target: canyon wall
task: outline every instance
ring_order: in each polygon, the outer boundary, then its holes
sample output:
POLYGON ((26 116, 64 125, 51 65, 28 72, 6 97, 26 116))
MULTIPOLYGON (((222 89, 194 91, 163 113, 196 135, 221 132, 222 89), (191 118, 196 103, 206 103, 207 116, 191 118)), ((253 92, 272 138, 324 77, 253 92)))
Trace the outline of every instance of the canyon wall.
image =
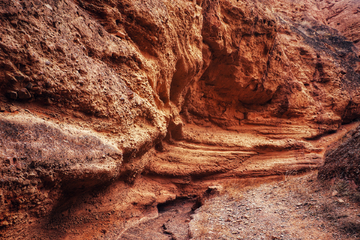
POLYGON ((122 232, 143 216, 157 216, 156 205, 177 198, 203 194, 207 187, 225 179, 239 177, 256 177, 295 173, 318 168, 322 163, 326 136, 337 131, 342 124, 353 122, 360 116, 360 20, 360 3, 355 0, 329 1, 305 0, 258 1, 242 0, 100 0, 0 0, 0 204, 0 236, 9 239, 29 238, 58 239, 118 239, 122 232))

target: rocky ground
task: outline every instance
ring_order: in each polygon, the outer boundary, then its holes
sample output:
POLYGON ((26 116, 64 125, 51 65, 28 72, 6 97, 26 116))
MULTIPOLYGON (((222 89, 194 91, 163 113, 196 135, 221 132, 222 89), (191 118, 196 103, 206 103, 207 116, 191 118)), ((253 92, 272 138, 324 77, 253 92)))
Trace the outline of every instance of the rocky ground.
POLYGON ((168 204, 163 204, 158 207, 159 215, 155 218, 148 221, 145 221, 137 225, 130 228, 121 235, 120 234, 119 239, 133 240, 138 239, 138 240, 165 239, 172 239, 185 240, 191 237, 188 223, 190 222, 191 216, 193 212, 193 207, 196 203, 196 199, 187 199, 179 199, 168 204))
POLYGON ((220 185, 212 187, 212 191, 220 191, 213 195, 208 195, 200 207, 198 200, 183 198, 158 206, 159 215, 141 222, 129 228, 117 237, 120 239, 197 239, 201 240, 210 239, 295 239, 299 240, 318 239, 360 239, 360 194, 354 188, 354 182, 337 179, 330 182, 323 182, 317 179, 318 173, 314 171, 300 176, 287 175, 268 178, 259 178, 225 181, 220 185))
POLYGON ((330 184, 317 182, 317 173, 315 172, 300 177, 285 177, 282 181, 263 184, 256 187, 252 186, 241 188, 249 184, 244 181, 235 181, 225 187, 226 194, 207 200, 203 206, 197 209, 190 224, 192 239, 360 239, 360 215, 359 194, 355 192, 351 193, 351 184, 345 181, 339 180, 335 181, 330 184))

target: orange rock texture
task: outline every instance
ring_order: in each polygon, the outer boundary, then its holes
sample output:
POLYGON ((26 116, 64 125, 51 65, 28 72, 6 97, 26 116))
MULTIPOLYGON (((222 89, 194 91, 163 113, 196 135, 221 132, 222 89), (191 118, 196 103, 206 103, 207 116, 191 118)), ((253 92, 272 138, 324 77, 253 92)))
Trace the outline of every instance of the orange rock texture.
POLYGON ((323 153, 328 141, 327 134, 336 132, 342 124, 349 123, 360 117, 360 2, 355 0, 329 1, 307 0, 256 1, 244 0, 50 0, 0 0, 0 223, 0 236, 9 239, 39 238, 44 239, 120 239, 123 231, 144 216, 157 216, 156 205, 180 197, 199 195, 211 185, 222 179, 269 176, 315 169, 323 163, 323 153))

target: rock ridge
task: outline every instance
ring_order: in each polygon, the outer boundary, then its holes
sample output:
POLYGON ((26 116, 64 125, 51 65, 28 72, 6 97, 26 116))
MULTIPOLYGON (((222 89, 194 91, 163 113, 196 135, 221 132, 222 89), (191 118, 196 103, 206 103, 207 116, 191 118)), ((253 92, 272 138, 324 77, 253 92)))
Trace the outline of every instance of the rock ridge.
POLYGON ((359 2, 353 0, 331 1, 304 0, 300 1, 198 0, 194 1, 180 0, 122 0, 45 0, 0 0, 0 203, 0 236, 10 239, 27 238, 116 239, 122 231, 143 217, 156 215, 157 205, 174 199, 202 194, 207 188, 224 179, 274 176, 314 170, 324 163, 323 155, 327 146, 345 133, 342 129, 350 130, 357 127, 360 110, 359 2))

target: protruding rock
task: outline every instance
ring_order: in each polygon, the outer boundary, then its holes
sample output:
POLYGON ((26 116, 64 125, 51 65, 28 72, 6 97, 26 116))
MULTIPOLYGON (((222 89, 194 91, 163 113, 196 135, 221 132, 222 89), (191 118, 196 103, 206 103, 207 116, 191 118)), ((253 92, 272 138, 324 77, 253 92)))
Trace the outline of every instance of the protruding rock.
POLYGON ((15 91, 9 91, 11 90, 7 91, 7 97, 13 100, 16 100, 18 96, 18 93, 15 91))
POLYGON ((9 74, 7 74, 7 76, 9 83, 14 85, 15 84, 19 81, 13 76, 9 74))
POLYGON ((241 112, 235 112, 235 118, 237 118, 239 120, 243 120, 245 117, 243 113, 241 112))
POLYGON ((31 97, 31 95, 27 88, 23 88, 18 91, 18 95, 19 99, 24 100, 30 99, 31 97))
POLYGON ((53 101, 49 98, 47 98, 46 104, 51 105, 53 104, 53 101))
POLYGON ((117 31, 115 35, 120 38, 124 39, 126 35, 122 32, 121 31, 117 31))
POLYGON ((223 187, 219 185, 215 185, 213 186, 209 186, 206 192, 206 193, 213 194, 219 194, 222 190, 223 192, 223 187))
POLYGON ((27 83, 26 89, 31 90, 33 89, 34 85, 33 83, 29 83, 28 85, 27 83))
POLYGON ((15 112, 19 109, 18 108, 14 106, 10 106, 9 108, 10 112, 15 112))

